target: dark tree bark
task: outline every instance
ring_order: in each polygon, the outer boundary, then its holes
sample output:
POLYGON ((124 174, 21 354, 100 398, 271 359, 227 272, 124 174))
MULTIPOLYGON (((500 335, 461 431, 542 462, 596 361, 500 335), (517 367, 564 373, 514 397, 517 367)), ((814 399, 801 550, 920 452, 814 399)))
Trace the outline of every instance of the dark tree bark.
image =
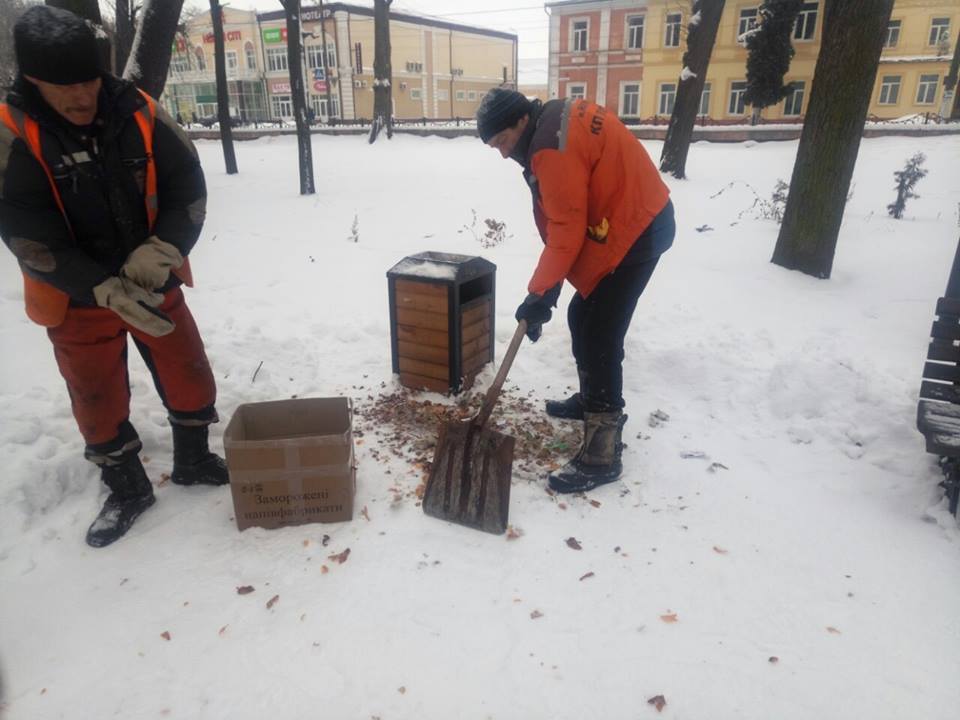
POLYGON ((168 73, 172 49, 184 0, 144 0, 139 14, 140 18, 130 55, 123 73, 124 78, 132 81, 141 89, 154 98, 159 98, 163 91, 168 73))
POLYGON ((300 0, 280 0, 285 10, 287 32, 288 64, 293 106, 297 132, 300 186, 300 195, 315 193, 311 138, 307 115, 302 62, 302 45, 300 0))
POLYGON ((114 66, 119 74, 126 65, 132 46, 134 35, 134 26, 133 7, 130 0, 115 0, 115 20, 116 38, 114 52, 115 62, 114 66))
POLYGON ((826 0, 823 39, 815 70, 810 101, 799 145, 782 224, 772 259, 775 264, 820 278, 830 278, 837 240, 888 23, 894 0, 826 0))
POLYGON ((753 107, 752 124, 758 124, 761 109, 778 103, 792 91, 792 84, 784 85, 783 80, 795 53, 791 40, 794 24, 805 0, 764 0, 758 12, 758 26, 745 37, 748 54, 746 66, 747 87, 744 97, 745 103, 753 107))
POLYGON ((958 36, 955 43, 954 52, 949 71, 944 83, 944 93, 941 105, 940 115, 941 119, 949 119, 951 116, 956 92, 958 85, 958 75, 960 75, 960 31, 958 31, 958 36))
POLYGON ((389 10, 392 0, 375 0, 374 14, 375 28, 374 91, 374 102, 373 117, 369 140, 371 144, 375 142, 381 130, 385 129, 388 139, 392 137, 393 124, 392 111, 392 77, 391 50, 389 26, 389 10))
POLYGON ((695 0, 693 6, 693 17, 700 17, 699 21, 688 26, 687 48, 682 60, 684 68, 678 83, 678 90, 661 157, 660 170, 671 174, 678 179, 685 179, 685 166, 712 52, 724 7, 725 0, 695 0))
POLYGON ((45 0, 46 6, 67 10, 82 18, 86 19, 101 31, 101 35, 98 39, 98 45, 100 52, 101 68, 111 68, 110 60, 111 50, 109 38, 103 30, 103 22, 98 0, 45 0))
POLYGON ((4 94, 2 90, 8 87, 15 79, 17 72, 17 67, 12 39, 13 27, 17 19, 29 6, 25 0, 5 0, 0 3, 0 37, 4 38, 4 42, 0 42, 0 97, 4 94))
POLYGON ((220 134, 227 174, 236 174, 238 170, 233 142, 225 59, 225 49, 223 23, 223 15, 219 0, 210 0, 211 18, 213 26, 214 43, 215 70, 217 93, 218 117, 220 128, 220 134))

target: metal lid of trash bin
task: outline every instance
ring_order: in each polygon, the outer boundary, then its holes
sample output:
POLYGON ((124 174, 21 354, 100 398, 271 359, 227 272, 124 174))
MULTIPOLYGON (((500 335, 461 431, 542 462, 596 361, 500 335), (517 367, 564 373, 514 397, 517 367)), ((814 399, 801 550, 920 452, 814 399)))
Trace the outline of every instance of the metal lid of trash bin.
POLYGON ((495 264, 479 256, 471 256, 431 251, 427 251, 406 257, 387 271, 387 277, 415 277, 419 279, 460 283, 494 272, 496 268, 495 264))

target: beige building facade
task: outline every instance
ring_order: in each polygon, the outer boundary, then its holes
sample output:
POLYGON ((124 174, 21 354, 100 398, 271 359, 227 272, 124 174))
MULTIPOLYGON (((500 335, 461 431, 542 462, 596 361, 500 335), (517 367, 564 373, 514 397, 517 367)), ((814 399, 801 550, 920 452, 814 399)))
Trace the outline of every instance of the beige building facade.
MULTIPOLYGON (((393 114, 398 120, 472 118, 485 93, 497 86, 517 87, 517 36, 398 12, 390 12, 393 114)), ((304 7, 300 15, 304 49, 303 68, 307 102, 315 118, 324 121, 370 119, 373 110, 374 10, 343 3, 325 3, 323 7, 304 7)), ((225 48, 231 115, 245 122, 270 122, 294 118, 287 54, 287 29, 283 11, 260 13, 240 11, 224 7, 225 48)), ((208 11, 190 20, 185 35, 177 40, 162 103, 185 120, 212 118, 216 112, 212 25, 208 11)))
MULTIPOLYGON (((674 0, 650 0, 643 2, 620 0, 567 0, 545 3, 550 19, 549 93, 551 97, 584 97, 616 110, 621 117, 635 122, 665 120, 672 112, 678 88, 691 2, 674 0)), ((886 37, 868 114, 877 119, 893 119, 915 114, 938 113, 960 23, 959 0, 896 0, 886 37)), ((756 23, 759 0, 726 0, 701 100, 701 116, 720 123, 741 123, 752 110, 744 102, 747 51, 740 37, 756 23)), ((805 2, 792 34, 795 55, 784 81, 795 82, 795 91, 782 102, 761 111, 765 121, 799 121, 806 111, 822 34, 824 0, 805 2)))

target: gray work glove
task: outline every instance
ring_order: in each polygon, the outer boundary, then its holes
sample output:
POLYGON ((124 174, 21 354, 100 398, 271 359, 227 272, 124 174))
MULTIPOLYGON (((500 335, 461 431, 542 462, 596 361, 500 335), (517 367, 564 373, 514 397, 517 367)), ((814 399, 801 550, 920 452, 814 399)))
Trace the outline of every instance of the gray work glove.
POLYGON ((131 280, 138 285, 149 290, 163 287, 168 280, 171 270, 181 267, 183 263, 183 257, 175 246, 162 240, 156 236, 150 236, 146 241, 130 253, 121 269, 121 275, 131 280))
POLYGON ((144 289, 126 278, 113 276, 93 288, 93 294, 99 306, 113 311, 123 320, 130 325, 153 337, 159 337, 172 333, 176 326, 166 314, 156 309, 164 300, 164 296, 144 289))

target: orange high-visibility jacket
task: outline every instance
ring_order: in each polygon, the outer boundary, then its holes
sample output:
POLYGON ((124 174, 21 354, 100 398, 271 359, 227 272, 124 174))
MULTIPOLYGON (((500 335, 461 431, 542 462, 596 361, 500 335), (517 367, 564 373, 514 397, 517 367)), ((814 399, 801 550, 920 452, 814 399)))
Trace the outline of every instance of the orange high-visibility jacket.
POLYGON ((545 246, 528 287, 529 292, 543 294, 565 278, 586 298, 601 280, 618 266, 634 243, 669 200, 669 191, 643 146, 613 113, 596 104, 580 99, 548 102, 536 119, 530 119, 538 124, 529 145, 525 174, 535 197, 535 218, 545 246))

